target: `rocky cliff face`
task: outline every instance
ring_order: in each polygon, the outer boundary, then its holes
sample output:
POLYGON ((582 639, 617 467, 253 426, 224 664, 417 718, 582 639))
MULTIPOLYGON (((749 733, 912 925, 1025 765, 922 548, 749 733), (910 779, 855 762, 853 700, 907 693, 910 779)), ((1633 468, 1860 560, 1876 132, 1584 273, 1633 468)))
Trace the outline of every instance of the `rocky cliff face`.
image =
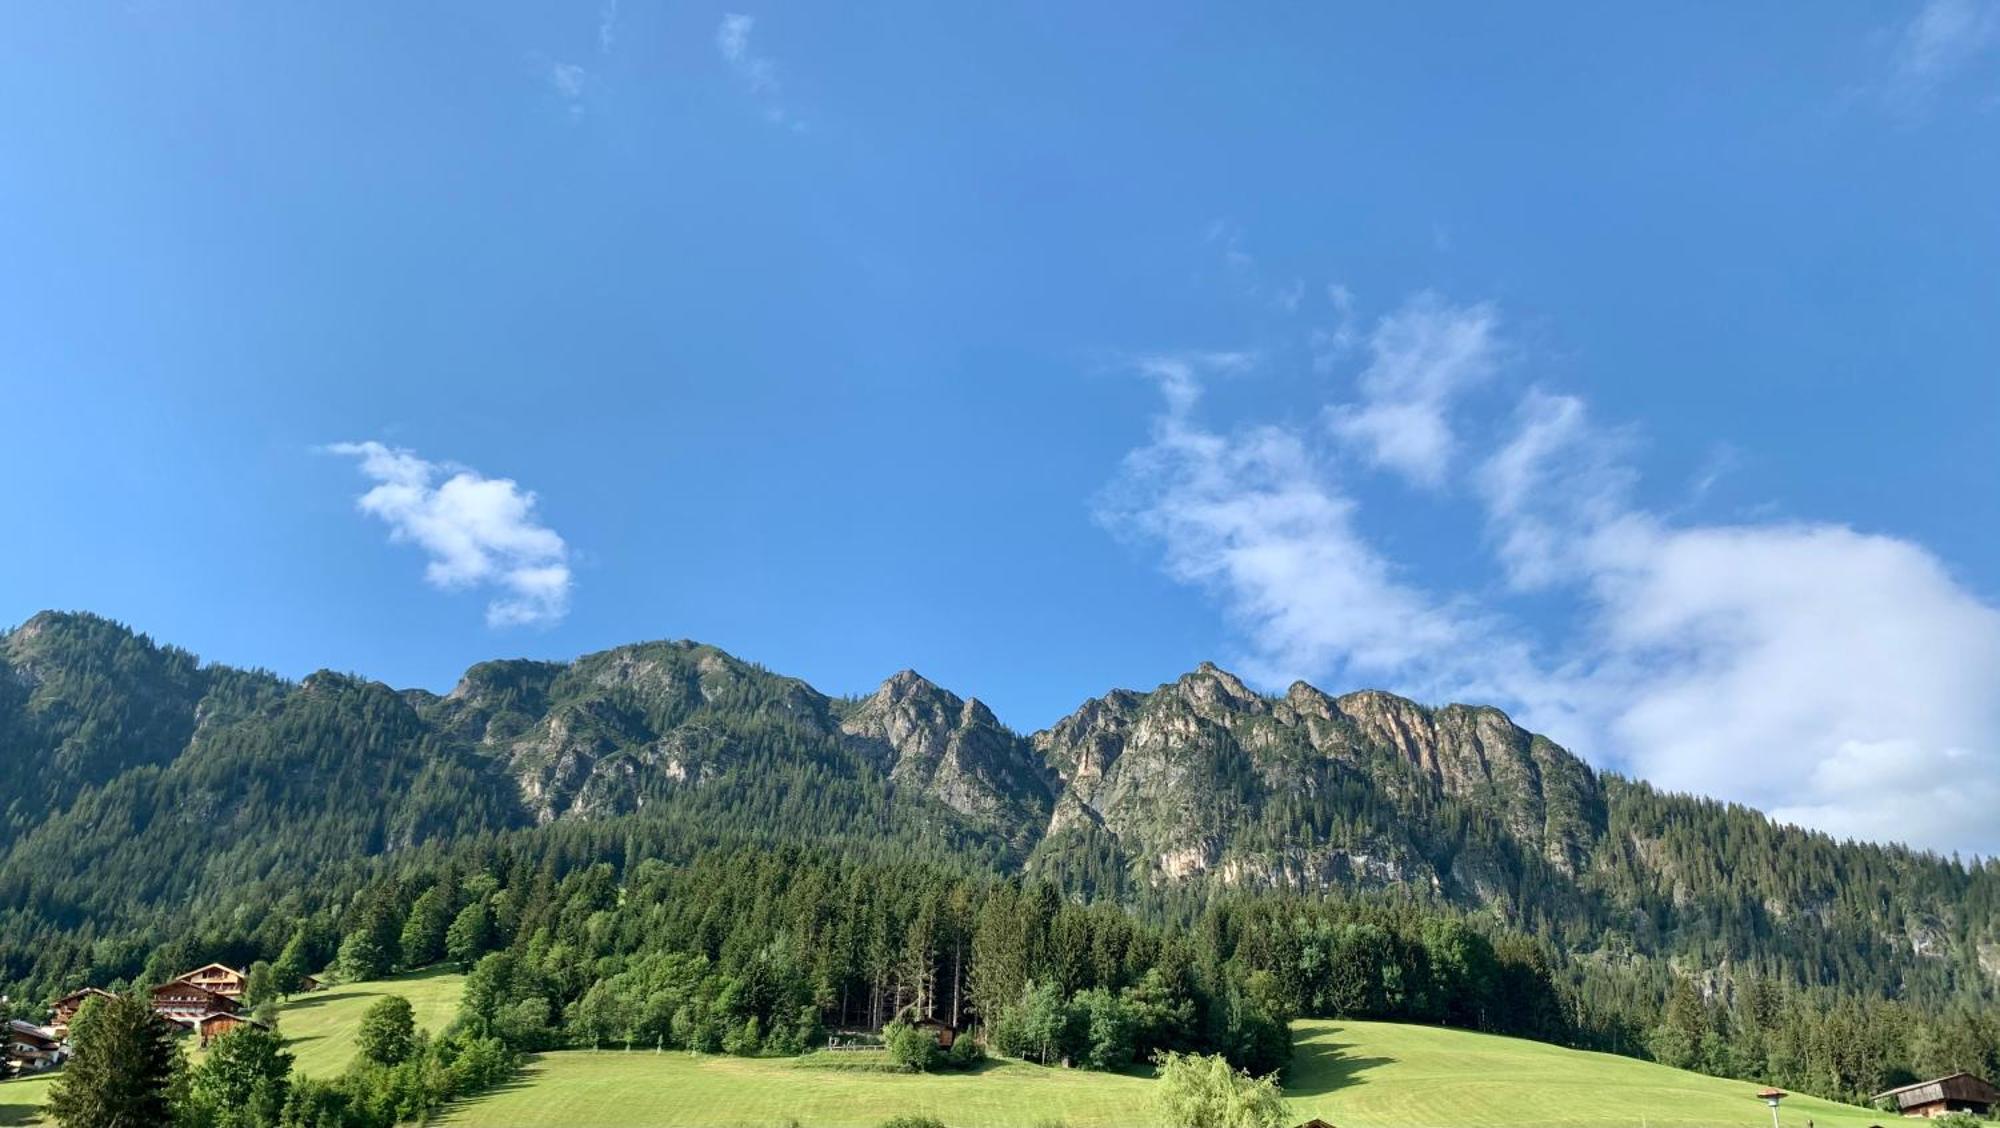
POLYGON ((892 781, 934 799, 978 826, 996 832, 1021 849, 1030 846, 1048 822, 1052 801, 1049 781, 1030 744, 1004 727, 984 704, 947 692, 911 670, 895 675, 845 715, 840 726, 850 746, 879 763, 888 764, 892 781))
POLYGON ((1231 884, 1301 888, 1419 883, 1484 902, 1504 895, 1503 864, 1487 845, 1441 842, 1411 817, 1437 795, 1497 824, 1518 847, 1566 875, 1577 874, 1604 825, 1603 797, 1589 768, 1547 740, 1522 731, 1497 710, 1456 706, 1435 710, 1374 690, 1333 698, 1301 681, 1280 698, 1261 697, 1225 670, 1208 664, 1149 695, 1118 691, 1091 702, 1031 739, 1060 784, 1048 834, 1098 827, 1115 837, 1139 869, 1158 882, 1205 875, 1231 884))

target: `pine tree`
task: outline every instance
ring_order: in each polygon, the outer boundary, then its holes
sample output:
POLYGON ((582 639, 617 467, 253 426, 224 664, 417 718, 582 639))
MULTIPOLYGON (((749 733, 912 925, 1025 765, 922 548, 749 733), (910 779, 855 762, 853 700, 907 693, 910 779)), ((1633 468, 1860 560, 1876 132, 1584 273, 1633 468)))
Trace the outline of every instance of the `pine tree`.
POLYGON ((428 967, 445 956, 448 928, 452 918, 452 907, 448 891, 441 884, 434 886, 418 898, 412 907, 400 935, 401 963, 404 968, 428 967))
POLYGON ((129 994, 106 1000, 90 1000, 79 1014, 72 1026, 73 1056, 49 1093, 48 1112, 63 1128, 167 1128, 174 1122, 170 1090, 181 1061, 170 1024, 156 1015, 142 997, 129 994))
POLYGON ((274 985, 281 995, 288 995, 299 990, 306 976, 311 973, 309 951, 310 939, 308 926, 302 923, 295 931, 272 968, 274 985))

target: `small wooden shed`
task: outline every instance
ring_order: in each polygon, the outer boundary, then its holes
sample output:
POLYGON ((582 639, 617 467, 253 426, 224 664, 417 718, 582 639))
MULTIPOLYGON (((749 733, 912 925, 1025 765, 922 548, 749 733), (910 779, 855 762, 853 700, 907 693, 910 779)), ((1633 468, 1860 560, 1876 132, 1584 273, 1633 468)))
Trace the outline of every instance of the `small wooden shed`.
POLYGON ((1996 1105, 2000 1103, 2000 1089, 1983 1079, 1966 1072, 1960 1072, 1948 1076, 1904 1086, 1878 1093, 1872 1099, 1878 1103, 1893 1103, 1902 1116, 1930 1118, 1953 1112, 1965 1111, 1982 1118, 1989 1116, 1996 1105))

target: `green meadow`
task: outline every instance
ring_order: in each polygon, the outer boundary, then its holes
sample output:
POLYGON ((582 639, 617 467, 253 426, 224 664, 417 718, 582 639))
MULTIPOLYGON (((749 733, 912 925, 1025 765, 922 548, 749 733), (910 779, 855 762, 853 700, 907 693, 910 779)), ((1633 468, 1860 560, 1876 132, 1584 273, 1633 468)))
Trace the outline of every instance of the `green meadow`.
MULTIPOLYGON (((456 1107, 443 1122, 462 1128, 537 1128, 581 1124, 642 1128, 799 1123, 810 1128, 868 1128, 893 1115, 923 1112, 955 1128, 999 1128, 1059 1120, 1075 1128, 1157 1124, 1152 1081, 1142 1076, 1116 1076, 998 1061, 976 1074, 917 1076, 813 1068, 790 1061, 603 1049, 541 1054, 517 1084, 456 1107)), ((1517 1039, 1395 1023, 1308 1021, 1298 1025, 1298 1048, 1286 1090, 1296 1121, 1319 1117, 1343 1128, 1488 1128, 1656 1126, 1663 1128, 1767 1128, 1770 1112, 1753 1095, 1757 1087, 1610 1055, 1581 1052, 1517 1039)), ((1797 1096, 1783 1107, 1784 1125, 1859 1128, 1883 1122, 1880 1113, 1797 1096)))
POLYGON ((433 970, 380 980, 333 986, 323 991, 291 998, 279 1010, 279 1029, 295 1059, 295 1068, 306 1075, 325 1077, 342 1073, 355 1054, 355 1033, 367 1008, 385 995, 401 995, 411 1002, 417 1027, 436 1033, 442 1031, 455 1015, 464 976, 452 972, 433 970))
MULTIPOLYGON (((912 1075, 822 1067, 819 1059, 745 1058, 606 1049, 537 1054, 514 1084, 452 1108, 442 1122, 460 1128, 547 1128, 584 1124, 614 1128, 683 1128, 796 1122, 809 1128, 869 1128, 894 1115, 922 1112, 957 1128, 1001 1128, 1059 1121, 1078 1128, 1157 1124, 1152 1080, 1140 1074, 1110 1075, 995 1060, 971 1074, 912 1075)), ((1297 1026, 1297 1051, 1285 1089, 1297 1122, 1317 1116, 1343 1128, 1626 1128, 1765 1128, 1771 1121, 1752 1084, 1713 1078, 1622 1057, 1571 1050, 1519 1039, 1397 1023, 1306 1021, 1297 1026)), ((367 1006, 387 993, 410 998, 420 1026, 440 1030, 455 1009, 461 977, 432 972, 351 985, 293 999, 282 1008, 280 1026, 303 1072, 322 1076, 340 1072, 352 1057, 354 1033, 367 1006)), ((1795 1096, 1781 1110, 1786 1128, 1861 1128, 1886 1122, 1883 1113, 1795 1096)), ((51 1082, 40 1078, 0 1083, 0 1125, 30 1124, 51 1082)))

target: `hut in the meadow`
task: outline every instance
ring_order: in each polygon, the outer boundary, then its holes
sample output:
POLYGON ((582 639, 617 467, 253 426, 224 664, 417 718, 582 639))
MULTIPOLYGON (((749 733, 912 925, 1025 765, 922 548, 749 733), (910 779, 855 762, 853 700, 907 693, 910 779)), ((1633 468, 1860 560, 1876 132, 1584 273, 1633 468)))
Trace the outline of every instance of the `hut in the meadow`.
POLYGON ((1948 1076, 1891 1089, 1875 1095, 1873 1101, 1882 1105, 1892 1104, 1903 1116, 1931 1118, 1951 1112, 1967 1112, 1982 1119, 1989 1116, 2000 1101, 2000 1090, 1985 1080, 1965 1072, 1960 1072, 1948 1076))

